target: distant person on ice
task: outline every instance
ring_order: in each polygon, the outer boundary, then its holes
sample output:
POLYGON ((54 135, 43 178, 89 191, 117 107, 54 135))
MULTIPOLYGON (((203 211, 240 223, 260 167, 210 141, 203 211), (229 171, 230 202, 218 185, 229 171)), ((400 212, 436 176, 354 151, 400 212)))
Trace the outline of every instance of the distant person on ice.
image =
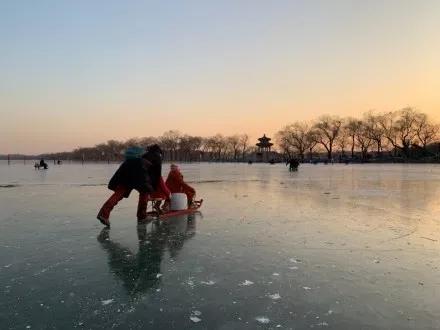
POLYGON ((289 171, 297 171, 300 164, 299 161, 295 158, 290 158, 286 164, 287 165, 289 165, 289 171))
POLYGON ((147 203, 149 194, 157 190, 161 176, 162 159, 163 153, 158 145, 153 145, 148 148, 146 154, 142 148, 129 148, 126 152, 126 159, 121 165, 115 173, 108 184, 108 188, 114 191, 113 195, 104 203, 97 216, 98 220, 103 224, 109 227, 110 225, 109 217, 112 210, 123 197, 128 198, 133 188, 139 192, 139 198, 137 212, 137 220, 144 220, 147 215, 147 203))
POLYGON ((196 192, 194 188, 193 188, 184 181, 183 176, 178 166, 174 164, 172 164, 166 181, 166 185, 172 193, 186 193, 188 202, 188 207, 194 206, 194 199, 196 192))
POLYGON ((45 159, 41 159, 39 163, 40 167, 45 168, 43 169, 47 169, 48 168, 48 164, 43 160, 45 159))

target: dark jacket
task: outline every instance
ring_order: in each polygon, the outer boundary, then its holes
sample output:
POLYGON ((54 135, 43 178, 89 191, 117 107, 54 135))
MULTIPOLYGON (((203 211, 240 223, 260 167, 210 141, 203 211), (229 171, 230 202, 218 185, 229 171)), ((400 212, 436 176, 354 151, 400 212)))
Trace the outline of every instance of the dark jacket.
POLYGON ((157 190, 159 184, 159 180, 161 176, 162 158, 160 153, 153 151, 149 151, 140 158, 130 159, 124 161, 112 177, 108 185, 108 189, 115 191, 117 187, 123 186, 126 190, 124 197, 128 197, 133 189, 137 190, 140 193, 151 193, 157 190))
POLYGON ((158 189, 160 181, 161 176, 162 162, 162 157, 161 152, 157 151, 154 149, 148 151, 144 156, 143 154, 143 158, 151 164, 148 169, 148 174, 150 179, 151 185, 155 192, 158 189))
POLYGON ((115 191, 117 187, 123 186, 126 190, 124 197, 128 197, 133 189, 134 189, 141 193, 148 193, 154 191, 148 171, 152 164, 148 160, 141 158, 136 159, 128 159, 124 161, 115 173, 111 179, 108 185, 108 189, 115 191))

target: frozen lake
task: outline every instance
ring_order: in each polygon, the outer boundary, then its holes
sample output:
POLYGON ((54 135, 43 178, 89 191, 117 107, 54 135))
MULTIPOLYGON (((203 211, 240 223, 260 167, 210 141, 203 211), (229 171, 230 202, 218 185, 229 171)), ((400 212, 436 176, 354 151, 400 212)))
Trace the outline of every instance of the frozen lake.
MULTIPOLYGON (((2 161, 0 170, 0 329, 66 329, 73 328, 96 329, 311 329, 440 329, 440 165, 301 165, 299 172, 289 173, 284 165, 248 164, 190 164, 181 166, 185 177, 205 200, 200 214, 172 219, 157 224, 137 225, 136 216, 137 192, 122 201, 112 213, 110 230, 105 230, 95 217, 102 204, 111 194, 106 185, 118 164, 76 164, 50 165, 49 170, 34 170, 32 164, 13 163, 10 167, 2 161)), ((168 173, 168 164, 164 164, 164 175, 168 173)))

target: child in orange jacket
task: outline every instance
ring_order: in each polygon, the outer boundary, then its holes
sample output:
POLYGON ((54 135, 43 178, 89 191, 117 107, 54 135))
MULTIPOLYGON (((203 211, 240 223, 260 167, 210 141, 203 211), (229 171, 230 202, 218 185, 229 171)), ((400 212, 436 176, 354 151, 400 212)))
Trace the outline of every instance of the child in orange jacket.
POLYGON ((188 205, 189 207, 192 206, 194 197, 195 197, 196 193, 195 189, 186 183, 185 182, 178 166, 174 164, 172 164, 166 181, 166 185, 171 192, 172 193, 184 193, 187 195, 188 205))

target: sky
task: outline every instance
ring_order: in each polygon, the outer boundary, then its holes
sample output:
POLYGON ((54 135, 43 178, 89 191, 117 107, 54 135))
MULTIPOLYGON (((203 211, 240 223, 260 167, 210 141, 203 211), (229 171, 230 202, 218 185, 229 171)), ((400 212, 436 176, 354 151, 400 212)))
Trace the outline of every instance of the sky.
POLYGON ((208 136, 220 133, 225 135, 247 133, 254 139, 265 133, 271 137, 286 124, 299 120, 311 120, 321 115, 358 116, 367 111, 389 111, 412 106, 440 122, 440 1, 420 0, 344 1, 340 0, 268 1, 251 0, 215 1, 140 1, 88 0, 62 1, 0 0, 0 154, 13 153, 31 154, 71 150, 80 146, 92 146, 110 139, 123 140, 133 137, 158 136, 171 129, 194 135, 208 136))

